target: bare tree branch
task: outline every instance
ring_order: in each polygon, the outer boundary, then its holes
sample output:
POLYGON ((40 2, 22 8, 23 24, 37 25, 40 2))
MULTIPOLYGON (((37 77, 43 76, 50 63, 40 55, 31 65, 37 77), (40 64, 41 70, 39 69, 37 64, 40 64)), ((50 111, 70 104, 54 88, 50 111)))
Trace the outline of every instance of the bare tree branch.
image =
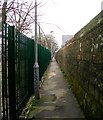
MULTIPOLYGON (((24 1, 19 2, 19 0, 8 0, 7 9, 6 8, 7 17, 7 21, 10 25, 11 24, 15 25, 18 30, 25 33, 26 31, 30 31, 32 25, 35 21, 35 5, 34 0, 31 2, 29 0, 29 4, 28 2, 24 2, 24 1)), ((41 3, 38 4, 38 5, 39 6, 41 3)))

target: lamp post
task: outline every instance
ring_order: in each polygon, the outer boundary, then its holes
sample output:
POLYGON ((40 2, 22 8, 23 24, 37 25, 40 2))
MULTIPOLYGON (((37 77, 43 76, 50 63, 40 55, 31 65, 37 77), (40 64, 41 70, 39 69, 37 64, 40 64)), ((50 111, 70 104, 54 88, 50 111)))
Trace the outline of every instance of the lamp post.
POLYGON ((38 58, 38 46, 37 33, 37 0, 35 0, 35 40, 34 44, 35 48, 34 50, 35 56, 34 71, 34 94, 36 99, 39 99, 39 71, 38 58))

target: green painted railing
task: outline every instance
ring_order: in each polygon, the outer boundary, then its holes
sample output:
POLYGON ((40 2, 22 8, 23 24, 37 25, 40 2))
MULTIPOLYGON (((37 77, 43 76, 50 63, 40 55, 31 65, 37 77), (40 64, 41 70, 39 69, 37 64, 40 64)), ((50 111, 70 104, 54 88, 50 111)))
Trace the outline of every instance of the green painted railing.
MULTIPOLYGON (((2 70, 3 79, 2 77, 3 85, 3 90, 5 93, 3 92, 3 97, 2 99, 6 101, 3 101, 3 106, 8 105, 5 107, 3 107, 3 120, 11 118, 9 119, 11 120, 18 119, 18 117, 23 107, 27 101, 34 92, 34 88, 33 67, 35 61, 34 56, 35 56, 34 46, 34 40, 27 37, 15 29, 15 27, 11 26, 7 26, 9 27, 5 28, 7 32, 2 36, 5 37, 6 37, 6 39, 2 39, 2 43, 4 44, 2 47, 3 53, 7 52, 6 53, 5 55, 2 55, 3 61, 5 58, 5 62, 2 61, 2 70), (5 72, 6 69, 6 74, 4 74, 5 72), (6 92, 7 95, 5 95, 6 92), (6 66, 5 64, 6 62, 6 66), (5 89, 6 87, 6 91, 5 89)), ((39 61, 40 79, 44 73, 49 63, 51 54, 49 50, 45 48, 40 45, 38 45, 39 56, 38 61, 39 61)))

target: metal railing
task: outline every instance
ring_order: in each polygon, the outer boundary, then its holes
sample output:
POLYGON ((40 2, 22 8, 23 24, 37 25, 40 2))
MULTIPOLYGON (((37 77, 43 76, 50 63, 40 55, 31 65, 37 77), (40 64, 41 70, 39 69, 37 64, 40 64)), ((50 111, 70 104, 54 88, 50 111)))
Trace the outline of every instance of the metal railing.
MULTIPOLYGON (((34 40, 27 37, 21 33, 17 30, 16 30, 14 26, 8 26, 4 24, 2 34, 3 32, 2 39, 2 99, 3 107, 2 105, 3 111, 2 110, 3 116, 3 120, 9 120, 7 119, 14 120, 19 119, 19 116, 24 106, 30 97, 34 92, 33 70, 34 60, 34 40)), ((50 60, 50 51, 40 45, 39 46, 38 48, 39 52, 39 56, 40 74, 40 78, 41 78, 47 67, 50 60), (45 58, 44 56, 45 54, 45 58)))

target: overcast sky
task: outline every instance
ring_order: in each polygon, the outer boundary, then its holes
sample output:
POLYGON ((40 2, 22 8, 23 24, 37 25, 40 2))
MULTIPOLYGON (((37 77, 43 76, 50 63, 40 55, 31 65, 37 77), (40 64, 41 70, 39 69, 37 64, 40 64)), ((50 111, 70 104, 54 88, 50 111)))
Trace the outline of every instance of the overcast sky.
POLYGON ((42 15, 39 18, 38 22, 42 23, 41 24, 42 29, 44 30, 45 34, 49 34, 51 32, 49 31, 54 31, 54 35, 59 43, 60 45, 61 43, 62 35, 64 34, 73 35, 75 34, 93 18, 101 11, 101 3, 103 0, 37 0, 38 3, 42 1, 42 5, 44 6, 38 8, 38 14, 42 15), (53 24, 54 25, 46 24, 49 23, 53 24))

